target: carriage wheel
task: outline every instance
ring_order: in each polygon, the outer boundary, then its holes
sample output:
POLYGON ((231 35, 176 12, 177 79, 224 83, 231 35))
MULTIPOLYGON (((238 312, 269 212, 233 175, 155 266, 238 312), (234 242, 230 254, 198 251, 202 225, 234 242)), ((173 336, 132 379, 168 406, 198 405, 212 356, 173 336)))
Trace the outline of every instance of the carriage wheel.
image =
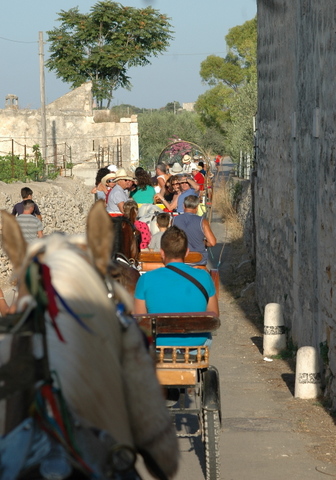
POLYGON ((220 418, 219 410, 208 410, 202 409, 202 437, 204 445, 206 474, 205 477, 206 480, 219 480, 220 478, 219 446, 220 418))

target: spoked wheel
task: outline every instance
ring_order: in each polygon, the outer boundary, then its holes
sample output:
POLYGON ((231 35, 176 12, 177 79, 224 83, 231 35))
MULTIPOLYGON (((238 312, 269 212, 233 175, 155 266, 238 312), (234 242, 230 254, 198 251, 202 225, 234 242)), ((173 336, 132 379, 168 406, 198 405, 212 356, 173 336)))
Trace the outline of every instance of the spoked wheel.
POLYGON ((208 480, 219 480, 220 478, 219 444, 220 422, 220 415, 218 410, 208 410, 202 409, 202 437, 204 446, 206 474, 205 479, 208 480))

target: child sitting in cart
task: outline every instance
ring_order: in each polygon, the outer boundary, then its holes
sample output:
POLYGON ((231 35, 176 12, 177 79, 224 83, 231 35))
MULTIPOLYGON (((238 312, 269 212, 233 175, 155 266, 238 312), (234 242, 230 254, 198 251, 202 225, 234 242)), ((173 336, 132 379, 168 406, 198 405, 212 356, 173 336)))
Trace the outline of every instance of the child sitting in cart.
POLYGON ((159 213, 156 218, 156 221, 159 232, 155 233, 152 237, 148 247, 149 251, 153 252, 154 251, 159 252, 161 247, 161 239, 163 235, 163 234, 167 229, 169 226, 171 217, 170 217, 169 213, 163 212, 164 213, 159 213))

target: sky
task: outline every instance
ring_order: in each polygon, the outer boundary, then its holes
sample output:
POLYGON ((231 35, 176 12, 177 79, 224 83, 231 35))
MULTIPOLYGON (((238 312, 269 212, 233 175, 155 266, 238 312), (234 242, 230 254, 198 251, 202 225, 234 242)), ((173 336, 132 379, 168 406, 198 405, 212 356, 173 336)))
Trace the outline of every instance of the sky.
MULTIPOLYGON (((231 28, 253 18, 257 11, 256 0, 181 0, 121 0, 121 4, 138 8, 143 8, 149 5, 170 17, 174 37, 167 51, 157 57, 152 57, 151 65, 131 68, 128 72, 133 86, 130 92, 124 89, 117 89, 111 105, 129 104, 141 108, 163 108, 167 103, 175 101, 182 103, 196 101, 199 95, 205 92, 209 87, 203 84, 199 74, 201 62, 209 55, 226 56, 225 36, 231 28)), ((43 31, 44 41, 44 57, 48 59, 47 31, 59 25, 57 21, 58 12, 78 6, 81 13, 88 13, 97 0, 10 0, 1 4, 0 51, 1 76, 0 81, 0 108, 4 108, 6 94, 18 95, 20 108, 36 109, 40 107, 40 82, 38 46, 39 31, 43 31)), ((71 87, 60 79, 56 78, 56 74, 45 69, 45 100, 47 104, 55 100, 70 91, 71 87)))

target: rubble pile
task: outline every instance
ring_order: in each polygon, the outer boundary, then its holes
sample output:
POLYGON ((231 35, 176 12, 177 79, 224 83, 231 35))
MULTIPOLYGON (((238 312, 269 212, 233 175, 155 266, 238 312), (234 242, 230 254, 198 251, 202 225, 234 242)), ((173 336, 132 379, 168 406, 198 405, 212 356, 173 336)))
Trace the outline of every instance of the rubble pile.
MULTIPOLYGON (((85 185, 83 181, 79 178, 65 177, 60 177, 53 181, 24 183, 18 182, 11 184, 0 182, 0 210, 5 210, 11 214, 14 204, 22 200, 20 194, 21 188, 26 186, 32 189, 33 193, 33 199, 37 204, 41 212, 44 229, 44 234, 48 235, 56 231, 67 233, 81 233, 85 232, 87 214, 94 201, 94 197, 90 192, 91 188, 85 185)), ((3 288, 9 285, 11 274, 11 266, 0 244, 0 287, 3 288)), ((0 221, 0 232, 2 233, 0 221)))

